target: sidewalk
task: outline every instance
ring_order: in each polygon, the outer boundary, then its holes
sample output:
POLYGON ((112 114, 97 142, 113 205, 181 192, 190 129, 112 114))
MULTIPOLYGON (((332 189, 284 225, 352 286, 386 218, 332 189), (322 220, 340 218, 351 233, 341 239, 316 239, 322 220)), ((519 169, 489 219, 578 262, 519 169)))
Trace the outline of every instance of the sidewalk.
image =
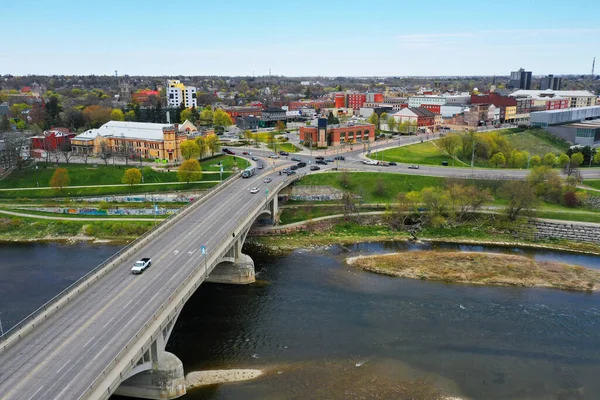
MULTIPOLYGON (((73 186, 66 186, 64 189, 92 188, 97 187, 124 187, 135 186, 133 187, 142 186, 162 185, 181 184, 188 184, 185 182, 162 182, 158 183, 142 183, 134 185, 124 184, 95 185, 73 186)), ((0 191, 5 191, 28 190, 40 190, 55 189, 52 187, 22 187, 20 188, 4 188, 0 189, 0 191)), ((221 183, 221 180, 214 181, 195 181, 189 182, 190 184, 195 183, 221 183)))

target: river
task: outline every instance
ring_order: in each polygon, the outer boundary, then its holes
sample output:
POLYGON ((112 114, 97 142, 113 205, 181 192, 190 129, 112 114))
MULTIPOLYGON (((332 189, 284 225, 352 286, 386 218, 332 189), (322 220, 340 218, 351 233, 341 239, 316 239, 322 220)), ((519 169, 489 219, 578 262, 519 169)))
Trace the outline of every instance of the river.
MULTIPOLYGON (((315 399, 396 398, 393 394, 401 382, 417 377, 424 377, 450 393, 465 398, 477 399, 562 400, 600 398, 600 294, 594 294, 543 289, 448 284, 387 277, 357 270, 344 264, 343 257, 361 254, 420 249, 403 243, 363 243, 353 246, 333 246, 310 250, 299 250, 282 257, 269 257, 249 252, 257 264, 257 283, 249 286, 203 285, 186 304, 167 347, 183 361, 186 371, 227 368, 257 368, 267 371, 265 376, 253 381, 207 387, 190 391, 183 399, 315 399)), ((70 280, 57 278, 67 272, 71 279, 86 272, 81 261, 90 269, 98 260, 116 250, 115 246, 75 245, 66 249, 58 245, 28 244, 1 246, 2 277, 11 276, 10 286, 3 278, 0 284, 0 310, 4 322, 5 310, 31 310, 40 305, 42 294, 13 288, 12 282, 43 289, 48 298, 70 280), (40 268, 29 267, 35 260, 46 260, 45 265, 57 265, 63 272, 40 273, 40 268), (66 251, 81 255, 74 258, 59 255, 66 251), (63 260, 53 264, 52 259, 63 260)), ((474 246, 440 245, 435 248, 512 252, 542 259, 566 261, 598 268, 599 257, 556 252, 474 246)))

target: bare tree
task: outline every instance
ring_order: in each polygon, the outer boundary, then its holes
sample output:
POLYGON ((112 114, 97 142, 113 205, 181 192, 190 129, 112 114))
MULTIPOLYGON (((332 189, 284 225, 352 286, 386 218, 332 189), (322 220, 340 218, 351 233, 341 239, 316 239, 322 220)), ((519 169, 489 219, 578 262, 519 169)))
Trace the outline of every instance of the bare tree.
POLYGON ((65 160, 68 165, 71 158, 73 155, 71 146, 69 142, 65 141, 61 146, 61 149, 60 149, 65 160))
POLYGON ((61 161, 60 160, 62 153, 60 149, 58 148, 56 148, 51 151, 51 154, 57 164, 61 161))
POLYGON ((107 142, 103 140, 101 143, 100 148, 100 158, 104 161, 106 166, 108 164, 108 160, 113 156, 112 151, 110 147, 107 142))

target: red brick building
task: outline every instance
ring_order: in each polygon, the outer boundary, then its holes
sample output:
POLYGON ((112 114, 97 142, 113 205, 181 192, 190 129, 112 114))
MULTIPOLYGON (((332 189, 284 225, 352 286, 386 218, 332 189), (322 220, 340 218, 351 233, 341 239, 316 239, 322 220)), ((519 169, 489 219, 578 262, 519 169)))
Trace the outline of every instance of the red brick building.
POLYGON ((305 107, 317 109, 330 108, 334 106, 334 101, 330 100, 304 100, 300 101, 293 101, 289 102, 288 106, 289 110, 297 110, 301 108, 305 108, 305 107))
POLYGON ((143 90, 132 94, 132 99, 136 101, 141 104, 146 102, 151 98, 149 97, 153 96, 159 99, 160 95, 159 91, 147 90, 143 90))
POLYGON ((46 150, 51 151, 62 148, 66 146, 70 145, 70 140, 77 135, 66 128, 53 128, 47 131, 44 131, 43 136, 35 136, 31 138, 31 150, 46 150))
POLYGON ((227 107, 223 108, 223 111, 230 115, 234 124, 236 123, 236 119, 239 117, 245 118, 246 117, 253 116, 258 117, 262 116, 262 108, 258 106, 240 106, 236 107, 227 107))
POLYGON ((342 93, 336 93, 335 96, 335 108, 344 108, 346 103, 346 95, 342 93))
POLYGON ((492 104, 497 107, 517 106, 517 102, 516 98, 507 96, 503 96, 496 93, 492 92, 488 94, 471 94, 471 104, 492 104))
POLYGON ((326 126, 323 131, 323 135, 319 138, 319 132, 321 128, 313 126, 300 127, 300 140, 304 141, 306 144, 312 142, 314 147, 334 146, 338 146, 345 143, 373 142, 375 139, 375 125, 371 124, 363 124, 359 125, 334 125, 326 126))
POLYGON ((435 124, 435 114, 427 109, 420 107, 409 107, 401 110, 394 114, 393 115, 394 119, 399 123, 403 123, 407 122, 411 124, 415 124, 419 128, 433 127, 435 124))
POLYGON ((422 104, 420 107, 428 110, 435 114, 440 114, 441 112, 441 105, 429 104, 422 104))
POLYGON ((347 95, 347 108, 351 108, 356 110, 360 109, 367 100, 367 95, 364 93, 353 93, 347 95))

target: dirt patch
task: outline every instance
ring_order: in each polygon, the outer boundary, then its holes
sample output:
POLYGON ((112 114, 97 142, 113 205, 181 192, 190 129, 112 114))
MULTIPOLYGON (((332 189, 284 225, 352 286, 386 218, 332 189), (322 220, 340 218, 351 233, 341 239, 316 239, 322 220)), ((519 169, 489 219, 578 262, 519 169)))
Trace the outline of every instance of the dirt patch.
POLYGON ((536 261, 523 256, 473 252, 450 252, 425 251, 417 252, 355 257, 346 259, 347 263, 365 270, 390 276, 418 279, 435 280, 456 283, 520 286, 527 287, 544 287, 578 291, 595 291, 600 290, 600 271, 579 266, 556 262, 536 261))

